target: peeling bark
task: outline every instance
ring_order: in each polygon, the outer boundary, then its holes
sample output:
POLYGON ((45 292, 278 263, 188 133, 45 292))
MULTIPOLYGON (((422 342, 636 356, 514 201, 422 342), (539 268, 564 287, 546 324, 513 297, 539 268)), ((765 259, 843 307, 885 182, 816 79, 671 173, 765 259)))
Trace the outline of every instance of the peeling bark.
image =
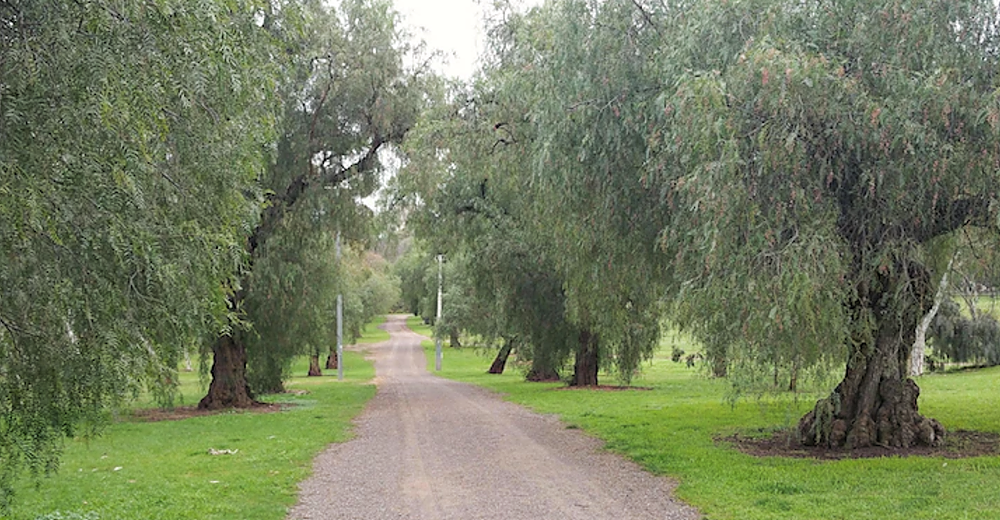
POLYGON ((909 374, 911 376, 919 376, 923 374, 924 370, 924 365, 926 345, 926 332, 939 310, 942 302, 947 291, 948 279, 948 275, 954 263, 955 255, 950 259, 945 271, 942 276, 935 295, 933 306, 923 317, 915 332, 915 340, 911 352, 909 374))

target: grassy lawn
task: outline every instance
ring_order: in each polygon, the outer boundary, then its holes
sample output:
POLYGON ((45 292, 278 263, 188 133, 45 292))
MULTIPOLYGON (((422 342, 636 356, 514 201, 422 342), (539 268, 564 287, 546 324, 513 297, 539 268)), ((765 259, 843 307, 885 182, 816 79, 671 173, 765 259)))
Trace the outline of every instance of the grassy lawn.
POLYGON ((406 319, 406 326, 414 332, 431 338, 433 335, 433 327, 425 324, 420 316, 411 316, 406 319))
MULTIPOLYGON (((995 318, 1000 319, 1000 299, 994 297, 989 295, 980 295, 975 299, 974 304, 978 312, 991 315, 995 318)), ((959 304, 964 315, 968 316, 970 313, 966 299, 962 297, 956 297, 952 299, 959 304)))
POLYGON ((380 325, 384 324, 386 320, 386 316, 379 316, 374 319, 365 326, 362 331, 362 335, 355 344, 368 344, 377 343, 390 340, 390 336, 388 332, 378 328, 380 325))
MULTIPOLYGON (((29 520, 45 518, 101 520, 162 519, 283 519, 296 500, 297 484, 311 473, 312 459, 330 443, 346 441, 350 436, 351 421, 375 393, 373 366, 358 352, 345 352, 345 381, 337 382, 335 369, 320 378, 294 377, 285 387, 308 393, 264 396, 264 401, 290 404, 289 408, 279 413, 254 413, 234 412, 177 421, 143 422, 124 420, 112 423, 99 438, 68 440, 58 474, 41 480, 39 487, 23 481, 15 499, 15 506, 4 519, 29 520), (209 450, 239 450, 230 455, 209 455, 209 450)), ((196 373, 181 374, 182 405, 195 405, 203 393, 196 373)), ((306 374, 308 359, 300 358, 293 367, 293 374, 306 374)))
MULTIPOLYGON (((1000 519, 1000 457, 984 457, 955 460, 939 458, 889 458, 831 461, 750 457, 715 439, 738 431, 767 430, 793 425, 812 403, 812 397, 766 404, 745 400, 732 407, 724 401, 726 382, 709 379, 679 363, 669 361, 669 346, 647 365, 634 385, 652 388, 647 391, 556 390, 559 384, 526 383, 516 369, 499 376, 485 374, 493 355, 470 349, 447 349, 441 375, 491 388, 505 395, 507 399, 549 414, 558 414, 568 427, 582 429, 606 441, 607 448, 633 459, 651 471, 679 479, 678 497, 700 509, 707 519, 844 519, 867 518, 894 519, 1000 519)), ((1000 432, 1000 368, 972 372, 925 376, 921 380, 921 411, 942 421, 947 428, 1000 432)), ((424 342, 429 364, 433 362, 433 345, 424 342)), ((615 383, 611 376, 603 376, 606 382, 615 383)))

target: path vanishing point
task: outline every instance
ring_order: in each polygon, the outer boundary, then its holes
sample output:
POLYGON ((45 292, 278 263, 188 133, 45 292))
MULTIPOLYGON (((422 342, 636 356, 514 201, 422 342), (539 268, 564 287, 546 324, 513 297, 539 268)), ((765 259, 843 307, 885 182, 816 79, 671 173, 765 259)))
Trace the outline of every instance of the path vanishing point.
POLYGON ((577 430, 568 429, 554 417, 540 415, 508 402, 481 388, 429 375, 420 342, 426 339, 405 327, 405 316, 390 316, 384 327, 391 335, 391 340, 366 347, 375 359, 378 392, 356 422, 355 439, 329 447, 314 462, 314 474, 300 485, 299 503, 290 511, 289 520, 365 519, 464 520, 567 519, 608 520, 683 519, 699 518, 696 511, 672 498, 672 482, 644 471, 619 456, 601 450, 601 443, 577 430))

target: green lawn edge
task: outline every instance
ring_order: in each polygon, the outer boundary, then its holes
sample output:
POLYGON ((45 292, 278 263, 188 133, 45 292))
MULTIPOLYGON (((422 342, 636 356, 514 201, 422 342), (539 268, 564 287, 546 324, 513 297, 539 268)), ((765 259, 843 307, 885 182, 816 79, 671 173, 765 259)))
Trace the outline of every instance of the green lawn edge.
POLYGON ((386 316, 378 316, 370 322, 366 324, 362 331, 362 336, 354 343, 360 345, 377 343, 387 341, 390 339, 390 335, 385 329, 378 328, 386 322, 386 316))
MULTIPOLYGON (((176 421, 140 422, 127 417, 109 424, 98 437, 66 440, 61 465, 56 474, 35 481, 26 480, 19 483, 13 507, 0 518, 13 520, 60 519, 112 520, 151 519, 283 520, 297 499, 298 484, 312 473, 313 458, 329 445, 351 439, 354 419, 375 394, 374 367, 362 352, 344 351, 344 381, 337 381, 336 370, 324 370, 324 377, 306 377, 308 357, 297 359, 292 368, 293 378, 285 384, 289 393, 261 397, 264 401, 281 404, 287 408, 277 413, 228 412, 176 421), (209 450, 234 450, 233 454, 211 455, 209 450)), ((196 404, 200 386, 197 373, 180 373, 183 398, 179 404, 196 404)), ((370 331, 385 332, 366 326, 367 343, 382 341, 370 331)))
MULTIPOLYGON (((732 406, 724 400, 727 382, 711 379, 668 358, 670 351, 660 352, 633 383, 650 389, 630 391, 556 390, 560 383, 528 383, 514 366, 501 376, 485 374, 494 353, 468 348, 458 350, 446 348, 441 376, 482 386, 497 392, 506 399, 542 413, 557 415, 570 428, 578 428, 606 442, 606 449, 626 456, 651 472, 678 480, 676 497, 698 508, 709 519, 757 520, 786 519, 1000 519, 1000 456, 959 459, 916 457, 827 461, 781 458, 756 458, 740 452, 721 439, 736 432, 767 431, 792 425, 812 405, 813 397, 770 401, 744 400, 732 406)), ((1000 368, 919 378, 922 412, 942 421, 947 428, 1000 432, 1000 368)), ((434 342, 424 341, 429 370, 433 372, 434 342)))

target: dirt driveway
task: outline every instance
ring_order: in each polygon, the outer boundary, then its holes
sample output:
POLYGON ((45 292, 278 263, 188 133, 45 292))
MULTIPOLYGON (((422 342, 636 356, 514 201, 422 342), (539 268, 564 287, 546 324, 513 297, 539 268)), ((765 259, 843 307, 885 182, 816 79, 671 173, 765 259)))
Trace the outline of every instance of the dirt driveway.
POLYGON ((291 512, 289 519, 393 519, 454 520, 571 519, 697 519, 696 511, 671 499, 672 482, 651 475, 619 457, 600 450, 600 443, 576 430, 569 430, 555 418, 543 416, 507 402, 480 388, 435 377, 425 370, 426 362, 419 343, 425 338, 405 328, 405 316, 391 316, 384 326, 392 340, 369 347, 376 361, 378 392, 357 422, 355 440, 330 447, 315 460, 313 476, 301 484, 299 502, 291 512))

